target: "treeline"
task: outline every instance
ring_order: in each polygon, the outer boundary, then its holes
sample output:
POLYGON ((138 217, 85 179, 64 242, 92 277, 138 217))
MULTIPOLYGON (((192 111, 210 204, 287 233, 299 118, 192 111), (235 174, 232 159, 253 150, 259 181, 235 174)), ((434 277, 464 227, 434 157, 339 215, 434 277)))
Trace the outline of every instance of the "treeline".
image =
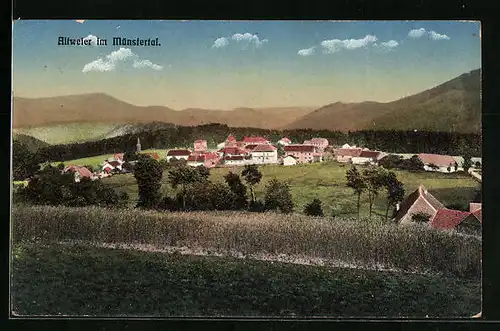
POLYGON ((454 155, 461 155, 463 147, 471 148, 473 156, 481 156, 481 136, 477 134, 470 134, 439 132, 413 131, 361 131, 344 133, 336 131, 303 129, 282 131, 251 128, 230 128, 226 125, 216 124, 210 124, 191 127, 175 127, 129 134, 108 139, 63 145, 54 145, 40 149, 37 153, 37 157, 40 161, 60 162, 74 159, 135 150, 138 137, 143 149, 167 149, 177 147, 191 147, 194 141, 198 139, 205 139, 210 147, 214 147, 225 140, 229 134, 233 134, 237 139, 241 139, 245 136, 257 135, 264 136, 273 141, 277 141, 285 136, 296 142, 301 143, 305 140, 315 137, 327 138, 331 145, 353 144, 392 153, 430 153, 454 155))

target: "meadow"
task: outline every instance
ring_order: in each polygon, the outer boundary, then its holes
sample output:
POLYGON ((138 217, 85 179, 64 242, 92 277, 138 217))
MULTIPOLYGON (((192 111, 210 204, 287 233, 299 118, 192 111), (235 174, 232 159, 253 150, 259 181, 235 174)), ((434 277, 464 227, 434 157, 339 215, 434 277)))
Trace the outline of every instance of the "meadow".
MULTIPOLYGON (((263 199, 266 182, 276 178, 289 184, 296 207, 296 211, 301 212, 306 204, 315 198, 319 198, 323 203, 325 215, 351 216, 356 213, 356 199, 352 190, 345 185, 345 174, 350 165, 339 164, 335 162, 325 162, 312 164, 285 167, 272 165, 261 166, 260 169, 263 175, 262 181, 255 188, 257 198, 263 199)), ((445 205, 454 204, 467 204, 473 199, 475 191, 480 188, 480 184, 469 176, 459 173, 448 174, 424 172, 415 173, 395 170, 399 180, 403 182, 407 196, 421 184, 422 184, 445 205)), ((138 192, 136 181, 132 174, 122 174, 104 178, 103 182, 120 191, 128 192, 132 207, 137 202, 138 192)), ((230 171, 241 173, 242 167, 234 167, 232 168, 215 168, 211 170, 211 180, 218 182, 223 181, 223 176, 230 171)), ((374 209, 375 214, 381 217, 385 214, 386 202, 383 191, 375 202, 374 209)), ((169 186, 167 178, 167 172, 165 172, 162 181, 163 194, 174 195, 175 191, 169 186)), ((362 207, 361 214, 366 216, 368 212, 367 201, 368 199, 365 194, 362 198, 362 207)))
POLYGON ((274 316, 401 317, 468 317, 481 310, 481 239, 421 226, 400 226, 380 222, 310 217, 270 213, 218 212, 167 213, 136 210, 117 210, 93 207, 79 208, 36 206, 15 206, 12 215, 12 305, 16 314, 80 315, 191 316, 274 316), (160 251, 169 247, 204 250, 201 256, 160 251), (324 261, 318 265, 305 265, 314 260, 324 261), (279 257, 279 262, 271 262, 273 257, 279 257), (111 248, 113 243, 122 245, 111 248))
MULTIPOLYGON (((77 165, 84 166, 88 165, 94 167, 99 167, 107 158, 111 158, 116 154, 106 154, 90 157, 77 159, 73 160, 69 160, 64 162, 56 162, 50 163, 55 166, 61 163, 68 165, 77 165)), ((162 159, 166 158, 167 151, 164 149, 148 149, 141 152, 142 153, 157 153, 162 159)))

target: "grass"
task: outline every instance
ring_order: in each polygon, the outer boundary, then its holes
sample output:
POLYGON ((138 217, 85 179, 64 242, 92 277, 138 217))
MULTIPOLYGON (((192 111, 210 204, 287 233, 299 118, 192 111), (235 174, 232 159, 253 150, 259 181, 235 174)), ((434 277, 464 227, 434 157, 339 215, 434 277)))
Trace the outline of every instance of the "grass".
POLYGON ((157 316, 296 316, 375 317, 469 317, 481 310, 481 291, 479 282, 431 276, 407 275, 397 273, 335 268, 304 266, 227 258, 201 257, 79 246, 18 244, 13 248, 13 265, 12 310, 19 315, 157 316))
POLYGON ((50 144, 65 144, 95 140, 100 139, 117 127, 117 124, 103 123, 94 123, 77 122, 73 123, 61 124, 28 128, 15 128, 15 132, 31 136, 50 144))
POLYGON ((379 266, 407 271, 428 272, 481 279, 481 239, 421 226, 401 226, 379 222, 361 221, 351 221, 342 219, 314 218, 298 215, 286 215, 271 213, 225 212, 205 212, 167 213, 129 209, 117 210, 93 207, 77 208, 38 206, 14 206, 12 214, 12 237, 15 243, 25 240, 39 240, 43 242, 58 242, 66 240, 78 240, 87 242, 110 243, 145 244, 157 247, 174 246, 198 247, 224 252, 238 252, 246 256, 254 254, 281 254, 323 259, 330 263, 340 262, 371 268, 379 266))
MULTIPOLYGON (((352 190, 345 186, 345 173, 349 166, 330 162, 287 167, 279 166, 266 166, 260 167, 263 177, 262 182, 256 186, 256 198, 263 198, 266 183, 273 178, 287 182, 290 186, 297 211, 302 211, 304 206, 316 197, 322 201, 325 213, 330 216, 332 212, 338 215, 354 215, 356 211, 356 200, 352 190)), ((457 203, 462 204, 467 204, 473 199, 475 190, 480 188, 480 184, 469 176, 459 173, 449 174, 425 172, 415 173, 404 171, 395 171, 399 179, 403 182, 407 195, 417 188, 421 183, 445 205, 457 203)), ((127 192, 131 199, 131 206, 136 204, 138 191, 135 179, 132 174, 124 174, 103 179, 103 182, 121 191, 127 192)), ((242 167, 236 168, 216 168, 211 170, 211 180, 216 181, 223 181, 223 177, 229 170, 240 174, 242 167)), ((380 216, 385 214, 386 203, 382 193, 375 202, 374 213, 380 216)), ((162 182, 162 189, 165 194, 172 195, 176 192, 169 185, 167 179, 167 173, 165 171, 162 182)), ((366 216, 368 212, 367 199, 365 195, 362 199, 362 215, 366 216)))

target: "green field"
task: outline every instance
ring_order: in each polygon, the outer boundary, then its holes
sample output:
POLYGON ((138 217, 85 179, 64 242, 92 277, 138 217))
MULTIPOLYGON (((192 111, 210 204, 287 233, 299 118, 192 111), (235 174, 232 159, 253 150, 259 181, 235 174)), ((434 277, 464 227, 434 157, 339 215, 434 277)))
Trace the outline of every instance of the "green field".
POLYGON ((437 276, 408 275, 399 273, 309 266, 215 257, 201 257, 101 248, 85 246, 39 245, 21 244, 13 248, 13 286, 11 292, 13 309, 16 315, 153 316, 283 316, 386 317, 469 317, 481 310, 481 287, 479 281, 460 280, 437 276))
MULTIPOLYGON (((356 200, 352 190, 345 186, 345 172, 349 169, 349 165, 344 165, 333 162, 286 167, 280 166, 264 166, 260 167, 263 177, 261 183, 256 186, 256 194, 257 198, 263 198, 265 185, 271 178, 285 181, 290 185, 292 194, 296 205, 296 211, 301 212, 305 204, 309 203, 314 198, 318 198, 323 202, 325 213, 330 216, 333 211, 338 215, 354 214, 356 210, 356 200)), ((407 195, 422 184, 445 205, 456 203, 467 204, 472 200, 475 190, 480 188, 480 184, 469 176, 458 173, 453 174, 433 173, 429 172, 413 173, 405 171, 396 171, 398 178, 403 182, 407 195)), ((132 174, 122 174, 103 179, 103 182, 121 191, 127 192, 131 199, 131 205, 137 201, 137 187, 135 179, 132 174)), ((216 168, 211 170, 211 180, 216 181, 223 181, 223 175, 230 171, 241 173, 241 168, 216 168)), ((375 214, 384 215, 385 211, 385 200, 382 193, 375 203, 375 214)), ((167 175, 165 171, 162 182, 162 189, 165 194, 174 195, 174 191, 167 182, 167 175)), ((368 211, 367 198, 363 197, 362 212, 365 216, 368 211)))
POLYGON ((50 144, 67 144, 77 142, 81 142, 93 140, 98 140, 103 138, 110 132, 116 128, 117 124, 103 123, 91 123, 78 122, 74 123, 70 123, 38 127, 28 128, 17 128, 13 130, 17 133, 28 135, 50 144))

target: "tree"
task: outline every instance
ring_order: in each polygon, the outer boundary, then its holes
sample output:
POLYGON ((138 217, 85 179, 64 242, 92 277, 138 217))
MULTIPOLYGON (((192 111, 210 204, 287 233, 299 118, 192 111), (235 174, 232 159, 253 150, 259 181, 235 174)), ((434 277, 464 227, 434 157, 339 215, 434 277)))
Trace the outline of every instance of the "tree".
POLYGON ((30 151, 27 146, 21 143, 16 140, 12 141, 12 172, 14 180, 24 180, 33 177, 35 173, 39 170, 40 159, 37 154, 30 151))
POLYGON ((139 154, 136 152, 129 151, 124 153, 123 160, 124 162, 128 162, 137 161, 139 157, 140 154, 139 154))
POLYGON ((472 166, 472 159, 470 155, 471 154, 467 154, 463 155, 463 157, 464 161, 462 167, 465 172, 468 172, 469 170, 472 166))
POLYGON ((160 201, 161 197, 160 188, 161 190, 161 182, 163 174, 163 170, 160 165, 159 162, 149 157, 140 157, 136 165, 134 171, 134 176, 137 182, 139 191, 139 199, 137 207, 146 208, 155 208, 160 201))
POLYGON ((384 167, 386 169, 397 169, 401 168, 403 161, 403 160, 402 156, 393 154, 391 154, 384 157, 378 162, 380 166, 384 167))
POLYGON ((346 173, 346 186, 352 188, 357 196, 357 215, 358 221, 360 218, 360 202, 362 193, 366 190, 366 185, 361 174, 355 166, 353 165, 346 173))
POLYGON ((265 196, 264 201, 266 210, 278 210, 286 214, 290 213, 294 210, 294 205, 292 197, 289 186, 285 182, 281 182, 273 178, 266 186, 265 192, 265 196))
POLYGON ((278 144, 277 147, 277 152, 278 156, 283 156, 285 155, 285 151, 283 146, 281 145, 283 144, 278 144))
POLYGON ((206 167, 203 165, 199 165, 201 166, 196 167, 196 169, 198 172, 198 181, 205 182, 203 181, 207 181, 210 176, 210 170, 206 167))
POLYGON ((199 169, 187 166, 178 166, 171 169, 168 173, 168 182, 170 183, 171 187, 175 189, 180 186, 181 188, 182 205, 184 210, 186 209, 186 203, 187 189, 188 185, 198 182, 202 182, 207 180, 199 169))
POLYGON ((386 191, 387 204, 386 208, 385 217, 386 222, 388 219, 389 209, 396 206, 400 202, 404 199, 405 192, 404 188, 403 183, 398 180, 396 174, 390 171, 385 174, 384 184, 386 191))
POLYGON ((424 169, 424 164, 417 155, 413 155, 410 159, 403 160, 403 169, 406 170, 413 172, 417 172, 425 170, 424 169))
POLYGON ((383 168, 379 168, 374 166, 371 166, 363 170, 362 175, 362 180, 365 184, 368 195, 369 201, 369 217, 371 220, 373 205, 377 196, 378 196, 379 190, 383 187, 385 178, 385 173, 383 168))
POLYGON ((247 187, 243 184, 239 175, 232 172, 230 172, 224 176, 225 181, 231 190, 236 196, 236 205, 237 209, 242 209, 247 207, 247 187))
POLYGON ((320 199, 314 198, 310 203, 306 205, 304 209, 304 213, 309 216, 324 216, 324 214, 322 208, 322 203, 320 199))
POLYGON ((245 166, 241 174, 245 179, 250 188, 251 196, 251 200, 253 204, 255 202, 254 185, 259 184, 262 178, 262 174, 259 170, 257 166, 253 164, 250 165, 245 165, 245 166))

